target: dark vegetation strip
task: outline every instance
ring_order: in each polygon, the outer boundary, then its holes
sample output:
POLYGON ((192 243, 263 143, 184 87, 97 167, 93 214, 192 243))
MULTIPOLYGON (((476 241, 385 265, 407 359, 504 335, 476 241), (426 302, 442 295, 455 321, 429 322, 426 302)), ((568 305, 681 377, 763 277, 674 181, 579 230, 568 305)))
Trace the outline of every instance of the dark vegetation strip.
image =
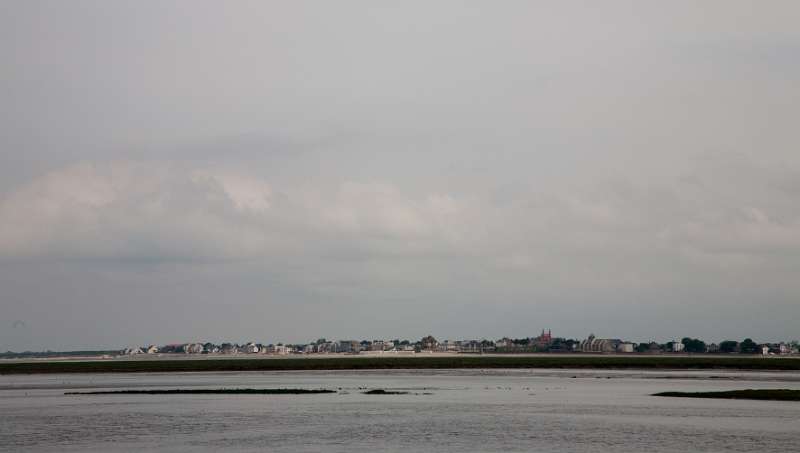
POLYGON ((382 389, 374 389, 364 392, 363 393, 363 394, 368 395, 404 395, 410 393, 406 391, 389 391, 382 389))
POLYGON ((0 363, 0 374, 67 373, 119 373, 142 372, 186 372, 320 370, 405 369, 511 368, 563 368, 612 369, 726 369, 749 370, 800 370, 800 359, 794 358, 771 359, 755 357, 703 357, 579 356, 574 357, 564 356, 545 357, 539 356, 465 356, 448 357, 413 357, 379 358, 344 357, 321 358, 249 359, 115 360, 0 363))
POLYGON ((785 401, 800 401, 800 390, 780 389, 762 389, 760 390, 748 389, 746 390, 707 392, 665 392, 654 394, 654 396, 673 397, 700 398, 731 399, 762 400, 785 401))
POLYGON ((129 395, 161 395, 184 394, 266 394, 274 395, 295 394, 312 394, 337 393, 333 390, 321 389, 289 389, 280 388, 276 389, 185 389, 129 390, 107 391, 75 392, 66 392, 65 395, 110 395, 114 394, 129 395))

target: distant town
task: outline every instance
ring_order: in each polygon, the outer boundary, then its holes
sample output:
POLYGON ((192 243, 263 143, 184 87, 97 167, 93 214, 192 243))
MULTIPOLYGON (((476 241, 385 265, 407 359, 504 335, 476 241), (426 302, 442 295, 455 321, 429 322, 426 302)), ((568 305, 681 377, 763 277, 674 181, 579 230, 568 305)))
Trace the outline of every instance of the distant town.
POLYGON ((391 340, 330 340, 323 338, 308 343, 296 344, 247 342, 243 344, 227 343, 193 342, 158 346, 154 345, 127 348, 120 353, 127 355, 152 354, 263 354, 273 355, 318 354, 401 355, 408 355, 432 353, 496 354, 511 353, 586 353, 653 354, 688 353, 786 355, 800 354, 799 342, 758 343, 749 338, 739 341, 732 340, 709 344, 699 339, 688 337, 664 343, 653 342, 638 343, 612 338, 599 338, 592 334, 581 340, 553 336, 551 330, 543 330, 539 336, 523 338, 503 338, 496 340, 438 340, 430 335, 415 341, 395 339, 391 340))
POLYGON ((760 343, 748 338, 741 341, 729 340, 718 343, 707 343, 699 339, 687 337, 665 343, 653 342, 639 343, 612 338, 600 338, 591 333, 586 339, 573 339, 553 336, 551 330, 543 330, 538 336, 523 338, 504 337, 497 340, 438 340, 430 335, 415 341, 397 339, 387 340, 333 340, 322 338, 306 343, 267 343, 255 342, 233 343, 191 342, 162 345, 131 346, 122 350, 44 352, 12 352, 0 353, 0 358, 95 356, 128 356, 149 355, 158 356, 181 355, 233 355, 256 354, 277 356, 300 355, 322 355, 339 354, 383 356, 443 353, 456 354, 514 354, 537 353, 650 354, 744 354, 768 356, 800 355, 800 342, 793 341, 760 343))

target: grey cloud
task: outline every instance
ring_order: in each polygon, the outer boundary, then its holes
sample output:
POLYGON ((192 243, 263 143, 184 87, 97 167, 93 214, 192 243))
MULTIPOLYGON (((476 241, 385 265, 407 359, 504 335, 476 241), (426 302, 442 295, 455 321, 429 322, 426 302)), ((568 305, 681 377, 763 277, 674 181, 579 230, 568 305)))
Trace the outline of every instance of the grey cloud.
POLYGON ((0 255, 13 258, 41 257, 124 259, 145 257, 169 259, 246 259, 301 249, 319 237, 371 244, 396 242, 395 247, 411 250, 437 238, 446 239, 451 229, 449 218, 458 210, 457 203, 446 194, 433 194, 418 200, 408 197, 391 185, 380 183, 344 182, 328 194, 315 187, 287 188, 279 198, 269 183, 259 178, 225 171, 183 168, 163 163, 123 163, 93 164, 85 163, 58 170, 35 180, 8 195, 0 205, 0 255))
MULTIPOLYGON (((195 258, 229 260, 301 255, 311 250, 324 256, 351 249, 370 256, 444 254, 510 262, 546 265, 563 253, 600 258, 612 254, 632 254, 646 259, 649 254, 695 249, 704 253, 797 254, 800 213, 783 209, 792 203, 792 196, 740 180, 741 164, 706 179, 705 184, 641 185, 622 180, 550 192, 530 192, 513 195, 508 203, 496 205, 491 197, 442 193, 410 194, 389 183, 345 181, 328 188, 311 184, 275 187, 262 178, 228 170, 193 168, 165 163, 135 163, 78 164, 45 175, 7 195, 0 205, 0 250, 5 258, 41 257, 125 259, 147 257, 166 260, 195 258)), ((746 174, 758 173, 754 165, 746 174)))

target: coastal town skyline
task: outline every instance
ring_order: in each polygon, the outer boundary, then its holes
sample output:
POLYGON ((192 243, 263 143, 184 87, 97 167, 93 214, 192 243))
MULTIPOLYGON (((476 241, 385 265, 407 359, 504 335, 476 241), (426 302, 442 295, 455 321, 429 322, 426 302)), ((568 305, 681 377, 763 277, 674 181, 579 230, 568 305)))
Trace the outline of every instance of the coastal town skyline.
MULTIPOLYGON (((662 341, 653 340, 639 341, 621 338, 603 338, 591 333, 584 340, 553 335, 551 329, 543 329, 539 335, 519 338, 505 337, 494 340, 484 338, 467 340, 437 339, 432 335, 427 335, 418 340, 399 339, 383 339, 341 340, 321 338, 305 342, 261 341, 201 341, 177 342, 159 345, 151 344, 121 348, 116 350, 119 355, 188 354, 269 354, 273 355, 342 353, 347 354, 409 354, 429 352, 476 353, 638 353, 658 354, 665 353, 735 353, 773 355, 799 354, 800 340, 758 341, 748 338, 741 340, 728 339, 717 342, 707 342, 700 338, 686 337, 662 341)), ((6 351, 6 357, 29 356, 67 355, 69 351, 6 351)), ((92 348, 104 352, 115 351, 115 348, 92 348)))
POLYGON ((392 340, 330 340, 322 338, 306 343, 295 344, 282 342, 265 344, 257 342, 215 344, 210 342, 180 343, 158 346, 135 347, 122 350, 122 355, 157 354, 268 354, 277 355, 300 354, 361 354, 382 355, 435 352, 446 353, 574 353, 645 353, 650 354, 673 353, 732 353, 774 355, 800 355, 800 341, 760 343, 748 338, 741 341, 731 340, 708 344, 700 339, 688 337, 663 343, 654 341, 638 343, 617 338, 598 338, 593 333, 583 340, 553 336, 551 330, 543 330, 537 337, 515 338, 504 337, 497 340, 438 340, 431 334, 416 341, 396 339, 392 340))

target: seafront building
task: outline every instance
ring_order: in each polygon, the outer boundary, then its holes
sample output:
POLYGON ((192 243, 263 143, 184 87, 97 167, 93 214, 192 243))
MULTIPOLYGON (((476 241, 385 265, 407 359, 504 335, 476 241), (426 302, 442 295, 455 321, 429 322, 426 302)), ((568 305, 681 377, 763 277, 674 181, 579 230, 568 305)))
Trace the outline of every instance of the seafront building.
POLYGON ((621 340, 613 339, 602 339, 596 338, 594 334, 590 334, 588 338, 580 343, 579 348, 580 352, 593 352, 608 353, 617 352, 617 346, 623 342, 621 340))
POLYGON ((621 342, 617 347, 617 352, 624 353, 633 353, 635 350, 635 346, 633 343, 625 342, 621 342))

